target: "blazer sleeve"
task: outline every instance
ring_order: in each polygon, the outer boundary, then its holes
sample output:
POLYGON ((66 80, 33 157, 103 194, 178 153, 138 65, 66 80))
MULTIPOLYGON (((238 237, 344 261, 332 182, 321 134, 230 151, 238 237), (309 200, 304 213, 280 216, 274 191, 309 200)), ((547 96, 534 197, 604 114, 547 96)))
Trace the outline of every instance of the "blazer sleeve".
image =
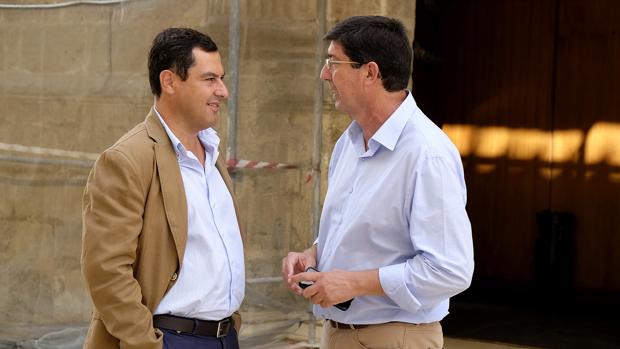
POLYGON ((162 347, 162 332, 153 328, 151 311, 141 302, 142 296, 141 288, 134 276, 133 264, 136 260, 139 237, 142 230, 142 219, 146 197, 146 185, 134 162, 126 155, 113 147, 103 153, 96 162, 87 182, 83 198, 83 241, 81 261, 83 274, 94 305, 107 331, 119 340, 121 348, 132 349, 158 349, 162 347))

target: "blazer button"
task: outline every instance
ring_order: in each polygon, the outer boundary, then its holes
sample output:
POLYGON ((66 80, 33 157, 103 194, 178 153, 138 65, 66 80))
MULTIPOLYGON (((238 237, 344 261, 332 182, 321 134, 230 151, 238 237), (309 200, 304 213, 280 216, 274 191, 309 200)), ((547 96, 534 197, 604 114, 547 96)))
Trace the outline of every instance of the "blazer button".
POLYGON ((178 277, 178 275, 175 271, 175 274, 174 272, 171 278, 171 281, 176 281, 178 277))

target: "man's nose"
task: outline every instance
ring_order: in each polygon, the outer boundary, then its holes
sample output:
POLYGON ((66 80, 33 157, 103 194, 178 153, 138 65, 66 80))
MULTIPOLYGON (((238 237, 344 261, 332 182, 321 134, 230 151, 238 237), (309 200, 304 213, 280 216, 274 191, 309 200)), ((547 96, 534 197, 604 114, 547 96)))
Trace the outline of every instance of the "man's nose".
POLYGON ((327 65, 324 65, 321 70, 320 75, 320 79, 323 80, 331 80, 331 73, 328 68, 327 65))
POLYGON ((225 99, 226 98, 230 95, 226 86, 222 80, 219 81, 220 85, 216 90, 216 92, 215 92, 217 96, 225 99))

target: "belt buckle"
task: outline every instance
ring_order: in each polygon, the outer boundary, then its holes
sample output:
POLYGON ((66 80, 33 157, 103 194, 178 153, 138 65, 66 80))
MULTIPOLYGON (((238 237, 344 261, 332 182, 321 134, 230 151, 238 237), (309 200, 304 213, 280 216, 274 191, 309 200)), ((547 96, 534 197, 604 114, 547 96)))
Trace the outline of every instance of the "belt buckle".
POLYGON ((217 338, 223 337, 227 335, 229 331, 231 323, 231 319, 226 319, 219 322, 218 321, 218 326, 217 330, 216 337, 217 338))

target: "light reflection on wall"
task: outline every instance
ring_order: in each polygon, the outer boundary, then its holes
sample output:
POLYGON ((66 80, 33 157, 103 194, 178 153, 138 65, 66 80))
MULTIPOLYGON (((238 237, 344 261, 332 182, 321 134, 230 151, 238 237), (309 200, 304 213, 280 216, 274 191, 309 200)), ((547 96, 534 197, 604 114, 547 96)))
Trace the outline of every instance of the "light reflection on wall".
MULTIPOLYGON (((586 171, 586 178, 593 176, 596 170, 591 167, 595 165, 606 165, 611 168, 620 166, 620 123, 597 122, 584 134, 584 130, 574 129, 547 131, 537 129, 513 128, 498 126, 480 126, 460 124, 443 124, 443 129, 455 144, 464 158, 471 156, 489 160, 504 157, 509 159, 526 161, 536 159, 544 163, 560 164, 565 163, 577 163, 581 162, 588 167, 586 171)), ((541 175, 547 178, 554 178, 560 175, 564 169, 561 165, 541 168, 541 175)), ((476 163, 476 171, 483 173, 489 173, 495 170, 495 163, 476 163)), ((616 168, 614 173, 611 169, 608 175, 610 182, 620 182, 620 171, 616 168)))
MULTIPOLYGON (((620 166, 620 123, 598 122, 593 125, 588 133, 586 138, 585 157, 586 164, 598 164, 605 163, 609 165, 620 166)), ((620 182, 620 171, 610 171, 608 175, 609 182, 620 182)), ((590 178, 595 174, 595 169, 586 169, 586 178, 590 178)))

